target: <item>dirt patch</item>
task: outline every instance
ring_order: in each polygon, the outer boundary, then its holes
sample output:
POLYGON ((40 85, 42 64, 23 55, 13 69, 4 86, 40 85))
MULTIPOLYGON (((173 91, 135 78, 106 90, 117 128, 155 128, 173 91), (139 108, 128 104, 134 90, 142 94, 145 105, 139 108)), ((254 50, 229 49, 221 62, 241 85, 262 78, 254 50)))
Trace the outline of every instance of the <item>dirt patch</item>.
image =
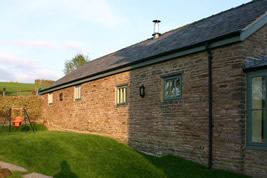
POLYGON ((13 174, 7 169, 5 168, 0 168, 0 178, 5 178, 11 175, 13 174))

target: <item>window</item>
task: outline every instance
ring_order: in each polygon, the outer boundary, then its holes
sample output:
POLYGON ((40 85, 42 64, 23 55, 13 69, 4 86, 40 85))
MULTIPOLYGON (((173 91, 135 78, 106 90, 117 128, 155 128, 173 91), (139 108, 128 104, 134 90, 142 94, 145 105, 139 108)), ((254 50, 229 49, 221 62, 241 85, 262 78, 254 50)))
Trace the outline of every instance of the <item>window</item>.
POLYGON ((59 100, 62 101, 63 101, 63 93, 60 93, 59 96, 59 100))
POLYGON ((128 87, 126 86, 119 86, 121 87, 117 87, 116 101, 117 105, 127 105, 128 103, 128 87))
POLYGON ((74 94, 75 100, 81 100, 81 85, 77 85, 79 86, 75 86, 75 89, 74 94))
POLYGON ((48 96, 48 104, 52 104, 53 102, 53 93, 49 93, 48 96))
POLYGON ((182 97, 182 90, 181 92, 182 87, 181 74, 178 75, 169 77, 167 77, 163 78, 164 83, 163 90, 163 97, 164 101, 175 100, 180 100, 182 97))
POLYGON ((248 149, 262 149, 267 150, 267 132, 266 111, 266 107, 267 107, 266 103, 267 97, 266 93, 267 83, 267 71, 259 71, 255 72, 251 72, 247 74, 247 129, 247 141, 246 145, 248 149))

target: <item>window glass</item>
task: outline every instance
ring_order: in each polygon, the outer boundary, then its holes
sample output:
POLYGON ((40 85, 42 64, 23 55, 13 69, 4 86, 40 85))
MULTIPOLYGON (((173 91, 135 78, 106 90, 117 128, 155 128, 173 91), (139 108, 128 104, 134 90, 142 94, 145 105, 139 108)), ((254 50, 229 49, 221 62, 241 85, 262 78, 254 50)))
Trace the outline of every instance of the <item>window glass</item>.
POLYGON ((175 81, 175 78, 174 80, 170 80, 170 97, 174 97, 175 91, 174 93, 175 87, 175 83, 174 85, 175 81))
POLYGON ((167 80, 165 84, 165 97, 167 98, 171 97, 170 96, 169 89, 170 91, 169 87, 170 89, 169 85, 170 87, 170 82, 167 80))
POLYGON ((177 76, 168 77, 164 78, 164 94, 163 92, 164 99, 165 101, 170 100, 174 100, 181 99, 181 93, 182 95, 181 90, 182 86, 181 85, 181 75, 177 75, 177 76))
POLYGON ((127 94, 128 87, 126 86, 119 86, 121 87, 117 87, 116 100, 117 105, 123 105, 127 104, 128 100, 127 102, 128 92, 127 94))
POLYGON ((181 81, 178 79, 176 79, 176 85, 175 92, 175 96, 178 97, 181 95, 181 81))
POLYGON ((266 83, 263 77, 254 77, 256 78, 252 78, 252 109, 258 109, 265 108, 265 104, 266 92, 265 87, 266 83))
POLYGON ((52 104, 53 102, 53 93, 49 93, 48 96, 48 104, 52 104))
POLYGON ((267 76, 267 71, 252 71, 254 72, 249 72, 247 75, 247 109, 247 140, 246 144, 247 148, 252 149, 262 149, 267 150, 267 143, 266 139, 267 135, 266 109, 266 90, 267 86, 266 82, 267 76))
POLYGON ((254 77, 256 78, 252 78, 252 97, 251 95, 252 103, 252 114, 251 121, 252 119, 252 124, 251 129, 252 127, 252 132, 251 141, 254 142, 264 142, 264 131, 265 111, 265 106, 266 92, 265 87, 266 89, 266 82, 264 77, 254 77))
POLYGON ((259 110, 257 111, 252 111, 252 142, 264 142, 264 127, 265 115, 265 111, 259 110))
POLYGON ((59 100, 62 101, 63 101, 63 93, 60 93, 59 96, 59 100))
POLYGON ((81 98, 81 85, 77 85, 79 86, 75 86, 74 94, 75 98, 75 100, 80 100, 81 98))

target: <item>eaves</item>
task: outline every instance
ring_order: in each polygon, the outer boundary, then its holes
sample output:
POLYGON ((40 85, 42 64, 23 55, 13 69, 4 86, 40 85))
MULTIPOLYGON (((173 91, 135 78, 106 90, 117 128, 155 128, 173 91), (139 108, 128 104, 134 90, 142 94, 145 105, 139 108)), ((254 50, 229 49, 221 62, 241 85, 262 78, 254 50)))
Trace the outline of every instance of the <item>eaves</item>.
POLYGON ((216 48, 235 43, 241 42, 245 40, 254 33, 262 27, 267 24, 267 12, 261 16, 240 31, 234 32, 211 40, 205 41, 201 43, 186 47, 187 48, 178 49, 147 58, 132 63, 108 70, 103 71, 95 74, 74 80, 51 88, 47 88, 39 90, 39 94, 42 95, 48 93, 65 88, 72 86, 99 79, 105 77, 124 72, 139 68, 169 60, 187 55, 207 50, 206 49, 206 44, 208 43, 210 49, 216 48))

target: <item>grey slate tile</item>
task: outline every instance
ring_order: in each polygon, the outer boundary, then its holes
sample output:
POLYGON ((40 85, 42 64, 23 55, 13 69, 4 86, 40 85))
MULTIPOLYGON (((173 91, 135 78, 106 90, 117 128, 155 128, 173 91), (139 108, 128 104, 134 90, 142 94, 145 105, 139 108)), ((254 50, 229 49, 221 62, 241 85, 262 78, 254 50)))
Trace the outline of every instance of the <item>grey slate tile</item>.
POLYGON ((255 0, 248 3, 228 10, 193 23, 180 28, 175 29, 165 33, 157 39, 153 39, 151 38, 144 41, 99 58, 89 62, 53 83, 48 87, 43 89, 43 91, 67 83, 83 78, 93 76, 99 73, 141 61, 147 58, 153 58, 153 56, 162 55, 169 52, 185 48, 190 46, 199 44, 234 33, 240 33, 243 28, 250 24, 267 11, 267 0, 255 0))

